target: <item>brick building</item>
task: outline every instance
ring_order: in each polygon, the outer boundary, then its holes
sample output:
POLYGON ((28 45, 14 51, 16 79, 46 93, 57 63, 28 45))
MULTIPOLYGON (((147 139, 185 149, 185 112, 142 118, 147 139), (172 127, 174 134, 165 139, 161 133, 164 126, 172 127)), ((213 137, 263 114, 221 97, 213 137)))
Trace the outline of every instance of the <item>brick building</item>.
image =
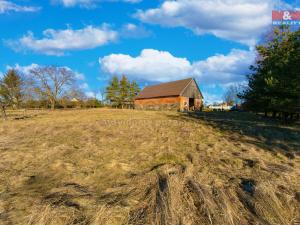
POLYGON ((194 111, 201 110, 203 105, 203 96, 196 82, 192 77, 188 79, 180 80, 166 83, 162 83, 157 85, 145 87, 139 94, 135 99, 135 108, 138 109, 166 110, 194 111))

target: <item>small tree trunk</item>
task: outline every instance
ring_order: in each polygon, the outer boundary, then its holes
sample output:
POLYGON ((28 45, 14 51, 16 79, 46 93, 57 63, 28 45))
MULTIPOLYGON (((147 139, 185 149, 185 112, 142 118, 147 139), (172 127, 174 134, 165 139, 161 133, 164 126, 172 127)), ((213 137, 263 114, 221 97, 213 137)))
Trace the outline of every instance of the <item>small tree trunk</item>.
POLYGON ((55 100, 50 100, 51 108, 51 110, 54 110, 55 108, 55 100))
POLYGON ((8 119, 7 118, 5 106, 1 106, 2 118, 4 120, 8 119))
POLYGON ((285 112, 284 115, 284 123, 287 124, 288 115, 289 114, 285 112))

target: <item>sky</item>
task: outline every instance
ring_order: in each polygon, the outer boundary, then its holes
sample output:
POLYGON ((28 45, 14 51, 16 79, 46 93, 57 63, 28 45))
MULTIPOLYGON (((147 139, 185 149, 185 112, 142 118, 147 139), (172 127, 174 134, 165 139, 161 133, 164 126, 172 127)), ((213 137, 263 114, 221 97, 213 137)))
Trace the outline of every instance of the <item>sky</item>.
POLYGON ((131 80, 137 81, 141 87, 149 85, 192 77, 196 79, 207 103, 222 101, 223 94, 231 84, 244 84, 249 73, 249 66, 255 62, 256 53, 255 46, 263 41, 266 34, 272 30, 272 10, 284 10, 299 9, 300 1, 263 0, 122 0, 0 0, 0 77, 9 69, 14 68, 23 73, 28 73, 34 67, 50 65, 67 67, 75 73, 79 83, 79 87, 90 97, 99 95, 114 75, 120 76, 124 74, 131 80))

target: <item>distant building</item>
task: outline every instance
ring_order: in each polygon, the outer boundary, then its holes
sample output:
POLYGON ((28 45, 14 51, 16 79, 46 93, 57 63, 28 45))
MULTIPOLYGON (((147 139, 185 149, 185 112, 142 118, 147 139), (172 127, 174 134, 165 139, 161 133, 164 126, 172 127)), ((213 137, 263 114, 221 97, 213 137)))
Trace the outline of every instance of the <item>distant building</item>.
POLYGON ((76 98, 72 98, 71 101, 71 102, 75 102, 75 103, 80 101, 76 98))
POLYGON ((162 83, 157 85, 145 87, 138 95, 135 99, 135 108, 138 109, 166 110, 194 111, 202 110, 203 104, 203 96, 196 82, 192 77, 188 79, 180 80, 166 83, 162 83))
POLYGON ((234 107, 231 105, 226 104, 228 103, 221 103, 219 104, 209 105, 208 108, 213 110, 216 111, 228 111, 232 109, 234 107))

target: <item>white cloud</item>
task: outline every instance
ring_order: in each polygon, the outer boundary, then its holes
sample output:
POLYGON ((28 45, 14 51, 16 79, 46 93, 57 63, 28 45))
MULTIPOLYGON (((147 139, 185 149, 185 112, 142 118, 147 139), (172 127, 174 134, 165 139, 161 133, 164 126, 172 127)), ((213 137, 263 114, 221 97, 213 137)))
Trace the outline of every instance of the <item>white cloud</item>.
POLYGON ((60 30, 48 29, 43 32, 43 38, 39 39, 35 38, 32 32, 30 32, 26 35, 16 41, 6 41, 6 43, 16 51, 29 50, 39 53, 49 55, 63 55, 67 51, 73 50, 77 50, 90 49, 98 47, 117 40, 118 33, 112 30, 105 24, 100 27, 88 26, 82 29, 74 30, 69 28, 64 30, 60 30))
POLYGON ((221 95, 212 94, 208 92, 202 92, 203 96, 205 100, 205 103, 210 104, 217 103, 221 103, 223 102, 222 97, 221 95))
POLYGON ((99 60, 103 70, 108 73, 113 74, 125 74, 132 77, 142 79, 154 81, 163 81, 175 79, 184 77, 191 68, 191 64, 187 59, 183 58, 177 58, 173 56, 168 52, 159 51, 151 49, 146 49, 141 52, 140 56, 135 57, 135 58, 128 55, 120 54, 112 54, 103 58, 99 60))
POLYGON ((13 11, 16 12, 35 12, 40 10, 41 9, 40 7, 28 6, 24 6, 18 5, 10 1, 2 0, 0 0, 0 14, 2 14, 13 11))
MULTIPOLYGON (((20 64, 16 64, 13 66, 7 65, 6 68, 6 70, 13 69, 25 75, 30 75, 31 70, 41 67, 43 66, 38 64, 32 63, 32 64, 24 66, 18 65, 20 64)), ((73 72, 75 76, 76 80, 80 81, 81 82, 85 80, 85 75, 79 72, 75 71, 68 67, 64 66, 60 67, 73 72)), ((85 88, 87 84, 84 83, 80 85, 85 85, 85 88)))
POLYGON ((131 78, 145 81, 158 82, 162 82, 181 79, 189 77, 195 77, 200 83, 211 84, 219 84, 223 85, 235 82, 240 82, 245 80, 245 75, 247 74, 249 66, 254 62, 255 55, 253 52, 249 51, 233 49, 230 53, 226 55, 218 54, 201 61, 191 62, 185 58, 179 58, 172 55, 168 52, 160 51, 152 49, 144 49, 137 58, 129 55, 119 54, 112 54, 99 59, 99 62, 103 71, 109 74, 119 74, 117 75, 125 74, 131 78))
POLYGON ((86 97, 91 98, 95 98, 99 100, 103 100, 104 98, 100 92, 91 91, 87 91, 84 93, 86 97))
MULTIPOLYGON (((85 75, 79 72, 75 71, 73 71, 77 80, 79 80, 84 81, 85 79, 85 75)), ((68 70, 72 70, 68 67, 64 67, 68 70)))
POLYGON ((120 32, 121 34, 120 36, 127 38, 142 38, 147 37, 151 35, 151 32, 146 29, 144 28, 146 27, 136 25, 131 23, 124 24, 120 32))
POLYGON ((89 85, 87 83, 83 83, 79 85, 79 88, 82 89, 89 89, 89 85))
POLYGON ((30 71, 39 67, 41 67, 37 64, 33 63, 31 64, 26 66, 22 66, 18 64, 16 64, 13 66, 8 65, 6 66, 6 70, 14 69, 15 70, 25 75, 31 74, 30 73, 30 71))
MULTIPOLYGON (((144 11, 140 10, 134 15, 144 22, 152 24, 158 24, 169 27, 184 27, 190 29, 197 35, 208 34, 212 34, 218 37, 239 42, 252 46, 256 43, 259 38, 271 25, 271 10, 275 7, 284 5, 280 0, 267 0, 263 1, 259 0, 205 0, 165 0, 160 7, 146 10, 144 11)), ((290 5, 284 4, 286 8, 290 5)))
POLYGON ((65 7, 73 7, 77 5, 81 6, 82 7, 88 7, 86 8, 94 7, 95 1, 91 0, 53 0, 52 2, 56 3, 61 4, 65 7))
POLYGON ((135 3, 141 2, 143 0, 52 0, 52 2, 57 4, 61 4, 65 7, 71 7, 78 6, 86 8, 92 8, 96 7, 98 3, 105 1, 117 2, 118 1, 120 2, 135 3))
POLYGON ((240 82, 245 79, 245 75, 249 70, 249 66, 254 62, 255 56, 254 52, 250 51, 241 50, 233 49, 228 55, 219 54, 209 57, 205 60, 200 61, 193 63, 193 67, 191 73, 196 77, 202 82, 216 84, 226 84, 234 82, 240 82))
POLYGON ((95 97, 95 93, 91 91, 86 91, 88 92, 85 92, 86 97, 90 98, 94 98, 95 97))

